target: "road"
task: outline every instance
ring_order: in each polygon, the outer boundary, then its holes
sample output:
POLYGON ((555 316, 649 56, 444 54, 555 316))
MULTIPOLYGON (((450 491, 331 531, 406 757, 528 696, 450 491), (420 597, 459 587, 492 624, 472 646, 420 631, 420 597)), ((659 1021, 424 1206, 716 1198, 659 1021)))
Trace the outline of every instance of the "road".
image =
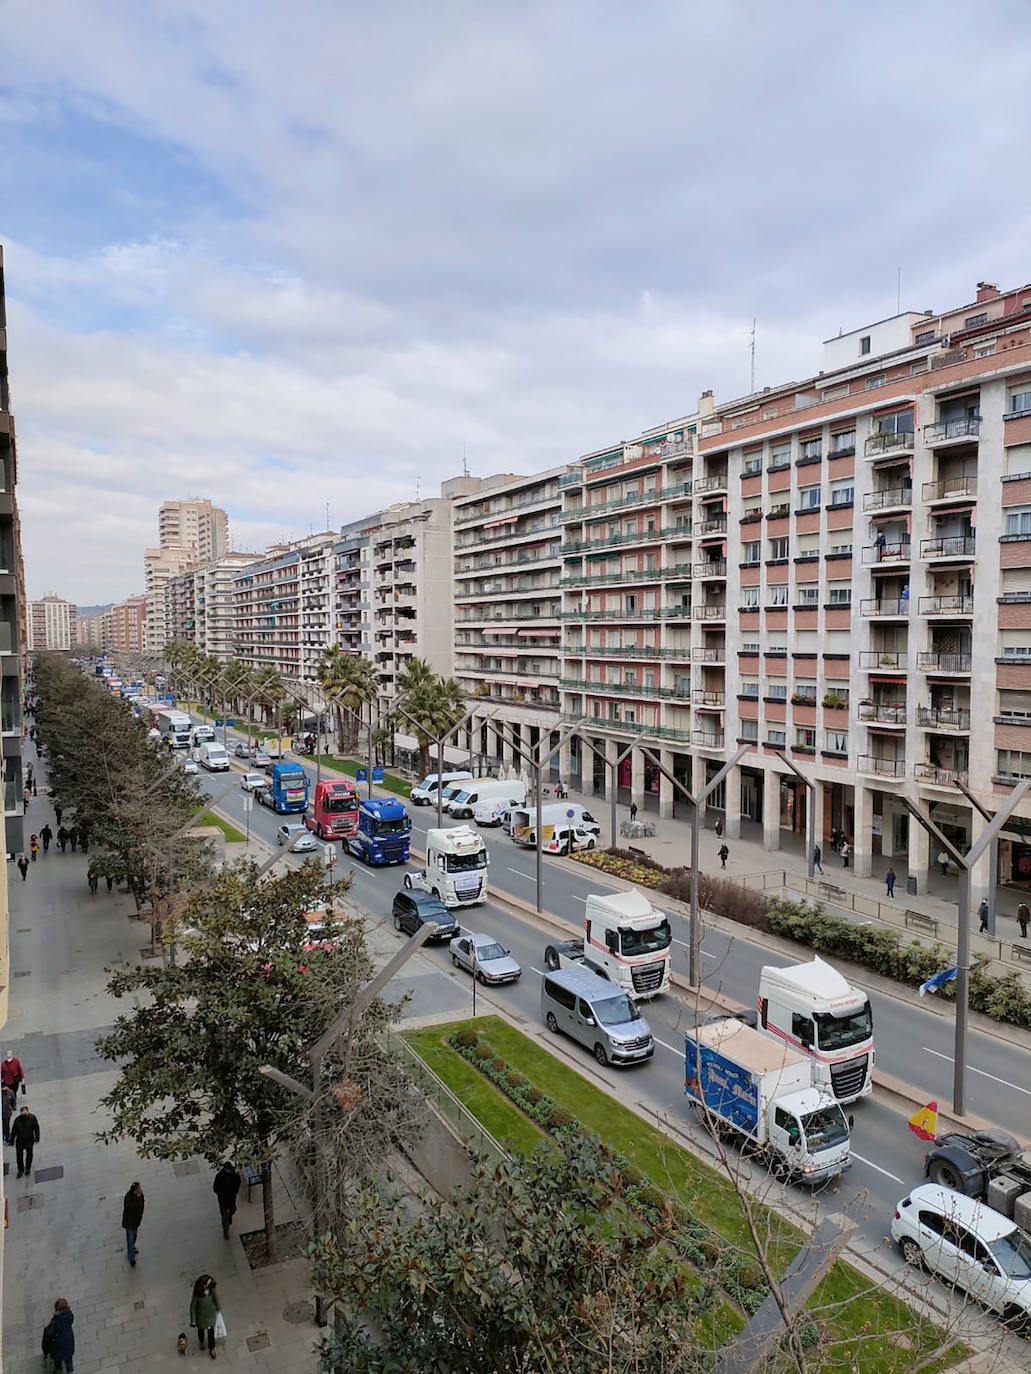
MULTIPOLYGON (((896 1201, 922 1177, 923 1144, 908 1130, 904 1116, 880 1100, 868 1099, 855 1105, 853 1168, 833 1185, 835 1207, 849 1207, 870 1245, 881 1245, 896 1201)), ((875 992, 872 997, 879 1064, 897 1077, 926 1089, 926 1099, 951 1100, 952 1019, 875 992)), ((694 1007, 677 995, 644 1004, 658 1047, 653 1061, 636 1069, 607 1071, 623 1079, 622 1101, 671 1121, 699 1140, 705 1139, 685 1105, 683 1094, 683 1028, 694 1020, 694 1007)), ((1031 1111, 1026 1052, 982 1032, 970 1034, 969 1109, 1010 1130, 1023 1132, 1031 1111)), ((523 980, 489 995, 507 1006, 536 1034, 540 1025, 539 976, 544 946, 552 937, 530 916, 491 900, 460 913, 464 928, 484 930, 503 942, 524 968, 523 980)), ((706 988, 747 1006, 754 1003, 761 964, 772 961, 769 951, 743 937, 705 927, 702 942, 703 972, 706 988)), ((493 888, 532 901, 534 893, 534 853, 517 847, 501 830, 485 831, 491 854, 490 880, 493 888)), ((581 919, 585 892, 617 890, 585 870, 583 877, 545 858, 545 907, 576 923, 581 919)), ((353 896, 366 910, 386 916, 403 876, 398 867, 369 868, 354 862, 353 896)), ((250 816, 252 834, 272 843, 283 818, 255 804, 250 816)), ((687 975, 687 919, 671 912, 674 935, 674 968, 687 975)), ((446 947, 428 950, 451 985, 449 1004, 454 1007, 454 982, 470 987, 467 976, 452 969, 446 947)), ((413 848, 424 849, 425 831, 436 822, 433 808, 413 808, 413 848)), ((244 828, 243 792, 236 790, 218 808, 244 828)), ((201 788, 214 795, 226 787, 225 775, 200 773, 201 788)), ((595 1074, 591 1054, 568 1041, 562 1047, 595 1074)), ((337 875, 352 865, 347 858, 337 861, 337 875)))

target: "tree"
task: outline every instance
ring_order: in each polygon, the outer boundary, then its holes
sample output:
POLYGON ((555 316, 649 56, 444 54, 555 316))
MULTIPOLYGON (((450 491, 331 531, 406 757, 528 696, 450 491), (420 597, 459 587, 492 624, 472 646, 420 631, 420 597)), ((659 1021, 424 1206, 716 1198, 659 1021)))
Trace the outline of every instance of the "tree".
POLYGON ((405 714, 396 713, 396 721, 401 728, 413 730, 419 746, 421 772, 425 776, 430 770, 430 745, 458 723, 465 713, 465 696, 460 684, 454 679, 437 675, 424 660, 413 657, 398 676, 399 704, 405 714))
POLYGON ((367 658, 345 652, 338 644, 325 649, 318 668, 318 682, 327 702, 331 703, 335 714, 339 750, 342 754, 355 750, 358 740, 358 721, 365 706, 375 699, 378 688, 378 679, 375 667, 367 658))
MULTIPOLYGON (((182 915, 180 941, 186 959, 178 966, 140 966, 113 973, 108 986, 112 995, 142 1003, 117 1017, 113 1031, 97 1041, 98 1054, 120 1065, 118 1080, 101 1102, 111 1113, 111 1125, 97 1136, 106 1143, 129 1135, 144 1158, 179 1159, 200 1155, 213 1165, 233 1156, 261 1171, 266 1235, 270 1257, 276 1253, 270 1169, 280 1140, 298 1133, 296 1099, 258 1071, 265 1064, 302 1081, 309 1080, 307 1051, 373 973, 361 922, 347 919, 335 923, 327 946, 304 950, 311 937, 305 915, 328 898, 322 870, 312 862, 275 879, 258 879, 256 865, 245 862, 223 869, 208 889, 191 894, 182 915)), ((362 1022, 361 1036, 373 1036, 397 1012, 376 1001, 362 1022)), ((391 1101, 359 1089, 362 1121, 391 1112, 391 1101)), ((329 1076, 341 1056, 326 1060, 329 1076)))

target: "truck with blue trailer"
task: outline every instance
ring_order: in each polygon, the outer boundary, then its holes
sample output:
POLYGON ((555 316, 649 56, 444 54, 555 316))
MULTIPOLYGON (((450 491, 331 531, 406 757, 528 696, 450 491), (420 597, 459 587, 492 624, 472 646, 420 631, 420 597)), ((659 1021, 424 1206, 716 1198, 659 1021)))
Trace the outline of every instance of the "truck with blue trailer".
POLYGON ((259 803, 281 814, 306 812, 309 802, 309 778, 302 766, 295 762, 278 762, 273 765, 269 783, 255 793, 259 803))
POLYGON ((761 1156, 774 1173, 809 1183, 825 1182, 850 1166, 850 1125, 836 1099, 824 1087, 814 1084, 813 1064, 808 1057, 776 1042, 735 1017, 723 1017, 685 1034, 685 1092, 713 1136, 733 1135, 761 1156))
POLYGON ((409 858, 411 827, 411 819, 404 804, 393 797, 378 799, 361 800, 358 810, 358 822, 356 834, 344 838, 343 845, 345 851, 371 865, 382 865, 406 862, 409 858))

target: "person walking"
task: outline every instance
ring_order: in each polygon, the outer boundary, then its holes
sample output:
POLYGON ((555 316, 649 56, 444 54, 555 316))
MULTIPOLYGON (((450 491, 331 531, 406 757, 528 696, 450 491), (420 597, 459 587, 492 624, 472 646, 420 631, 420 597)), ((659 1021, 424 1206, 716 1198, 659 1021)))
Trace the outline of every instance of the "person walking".
POLYGON ((20 1061, 11 1050, 7 1050, 4 1059, 0 1065, 0 1084, 5 1095, 10 1095, 12 1110, 16 1103, 19 1087, 24 1093, 24 1085, 25 1075, 20 1061))
POLYGON ((52 1361, 55 1374, 73 1374, 73 1363, 75 1347, 73 1327, 74 1315, 67 1300, 59 1297, 54 1306, 54 1315, 44 1330, 43 1345, 45 1356, 52 1361))
POLYGON ((84 827, 80 827, 79 834, 79 846, 83 854, 86 854, 88 849, 88 830, 84 827))
POLYGON ((721 862, 721 868, 725 870, 729 856, 729 849, 725 842, 721 846, 718 852, 718 856, 721 862))
POLYGON ((825 873, 822 864, 822 850, 820 845, 815 845, 813 852, 813 861, 814 869, 818 870, 822 876, 825 873))
POLYGON ((715 823, 714 830, 717 838, 722 838, 723 834, 723 821, 721 817, 718 817, 715 823))
POLYGON ((113 888, 113 877, 109 872, 104 875, 108 892, 111 892, 113 888))
POLYGON ((629 808, 629 817, 632 824, 636 819, 638 809, 636 801, 632 801, 629 808))
POLYGON ((843 838, 839 850, 842 860, 842 867, 847 869, 849 865, 849 858, 851 850, 847 840, 843 838))
POLYGON ((71 852, 76 852, 79 835, 78 827, 73 824, 68 831, 68 836, 71 852))
POLYGON ((989 906, 986 898, 982 900, 978 909, 979 923, 979 933, 987 933, 989 928, 989 906))
POLYGON ((29 862, 26 858, 23 853, 16 862, 23 881, 26 880, 29 866, 29 862))
POLYGON ((40 840, 42 844, 44 855, 48 853, 51 842, 53 838, 53 832, 49 824, 45 824, 39 833, 40 840))
POLYGON ((237 1199, 241 1185, 241 1175, 231 1162, 226 1161, 217 1172, 213 1184, 213 1191, 217 1196, 224 1238, 228 1239, 237 1204, 237 1199))
POLYGON ((1021 902, 1018 906, 1016 913, 1016 919, 1020 929, 1021 938, 1026 939, 1028 935, 1029 922, 1031 922, 1031 910, 1026 902, 1021 902))
POLYGON ((31 786, 27 782, 23 789, 23 799, 24 809, 27 813, 31 802, 32 796, 31 786))
POLYGON ((14 1104, 13 1097, 4 1089, 0 1094, 0 1113, 2 1113, 3 1145, 11 1145, 10 1127, 14 1104))
POLYGON ((144 1215, 145 1199, 140 1182, 134 1181, 124 1196, 121 1225, 126 1235, 127 1256, 130 1267, 135 1267, 137 1254, 136 1237, 144 1215))
POLYGON ((40 840, 34 832, 30 837, 30 854, 32 863, 37 861, 38 852, 40 847, 40 840))
POLYGON ((63 808, 59 803, 55 802, 53 808, 57 824, 60 828, 63 812, 63 808))
POLYGON ((98 888, 99 876, 91 867, 88 872, 87 879, 91 895, 95 896, 98 888))
POLYGON ((30 784, 33 798, 37 796, 37 784, 34 775, 30 780, 30 784))
POLYGON ((61 849, 62 853, 66 852, 66 849, 69 838, 69 831, 60 824, 57 833, 57 841, 61 849))
POLYGON ((37 1118, 29 1110, 27 1106, 22 1106, 18 1115, 11 1124, 10 1129, 11 1140, 15 1147, 18 1179, 30 1172, 33 1160, 34 1146, 40 1139, 40 1132, 37 1118))
POLYGON ((189 1312, 189 1323, 196 1327, 201 1351, 206 1346, 212 1359, 216 1359, 215 1344, 215 1324, 221 1309, 220 1301, 216 1289, 216 1281, 211 1275, 203 1274, 195 1281, 189 1312))
POLYGON ((949 855, 943 850, 938 853, 937 858, 942 876, 946 876, 948 871, 949 855))
POLYGON ((890 865, 885 875, 887 897, 893 900, 895 883, 896 883, 896 874, 890 865))

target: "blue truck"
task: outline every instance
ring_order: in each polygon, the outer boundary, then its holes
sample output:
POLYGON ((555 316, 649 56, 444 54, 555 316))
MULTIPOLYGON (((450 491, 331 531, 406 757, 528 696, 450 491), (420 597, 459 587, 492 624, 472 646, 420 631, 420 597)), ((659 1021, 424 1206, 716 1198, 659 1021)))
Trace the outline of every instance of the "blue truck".
POLYGON ((255 792, 259 803, 281 814, 306 811, 309 803, 309 778, 302 766, 295 762, 278 762, 273 765, 269 784, 255 792))
POLYGON ((343 839, 345 851, 369 864, 380 865, 405 862, 409 859, 411 820, 405 805, 394 797, 362 800, 358 810, 358 825, 356 834, 343 839))

